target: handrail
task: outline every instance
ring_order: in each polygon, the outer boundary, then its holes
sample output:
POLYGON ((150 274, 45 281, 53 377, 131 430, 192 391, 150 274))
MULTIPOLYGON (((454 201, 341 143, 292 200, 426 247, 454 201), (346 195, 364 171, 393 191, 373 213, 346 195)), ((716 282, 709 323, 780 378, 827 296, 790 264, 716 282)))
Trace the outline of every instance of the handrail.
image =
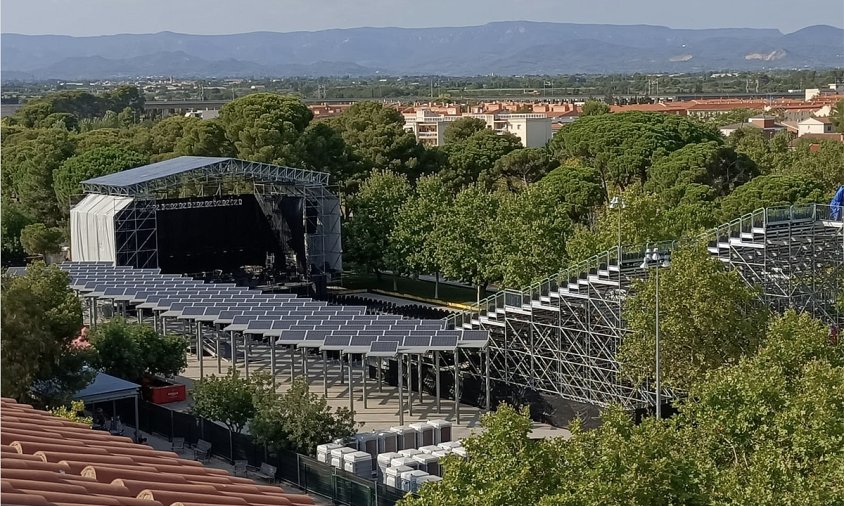
POLYGON ((457 313, 446 318, 447 322, 456 324, 459 315, 462 324, 465 320, 465 314, 474 315, 482 314, 482 308, 494 308, 501 308, 506 300, 515 300, 517 293, 521 295, 521 306, 525 304, 525 295, 528 303, 532 300, 538 300, 540 296, 547 296, 552 286, 557 287, 571 279, 576 278, 594 266, 600 267, 603 259, 608 267, 611 259, 618 260, 621 256, 621 263, 628 259, 632 259, 633 252, 640 258, 645 249, 655 247, 662 249, 675 249, 678 245, 713 238, 729 237, 733 231, 752 233, 752 228, 765 228, 769 225, 797 222, 829 221, 842 221, 843 212, 839 210, 839 216, 833 220, 830 205, 814 203, 760 208, 700 234, 696 236, 636 246, 622 246, 619 253, 619 245, 571 265, 559 272, 527 286, 521 290, 502 290, 482 300, 465 313, 457 313))

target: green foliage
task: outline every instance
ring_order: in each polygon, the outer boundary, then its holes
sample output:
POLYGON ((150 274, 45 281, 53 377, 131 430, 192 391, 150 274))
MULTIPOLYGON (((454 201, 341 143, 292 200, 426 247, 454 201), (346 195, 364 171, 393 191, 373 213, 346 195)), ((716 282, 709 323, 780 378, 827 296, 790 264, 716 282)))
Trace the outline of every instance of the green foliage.
MULTIPOLYGON (((663 384, 685 390, 703 378, 707 372, 723 365, 735 363, 742 356, 754 353, 762 338, 768 314, 767 308, 759 301, 757 292, 746 285, 736 271, 728 270, 721 261, 710 256, 704 245, 682 246, 672 253, 672 266, 667 269, 659 269, 659 318, 661 373, 663 384)), ((635 282, 632 288, 634 295, 624 302, 624 315, 629 331, 617 353, 625 373, 638 382, 654 377, 655 351, 655 323, 656 272, 652 271, 648 279, 635 282)))
POLYGON ((468 116, 459 118, 454 121, 449 123, 444 133, 444 144, 459 142, 463 142, 476 133, 487 129, 487 123, 482 119, 468 116))
POLYGON ((69 286, 69 276, 54 266, 46 266, 39 261, 29 265, 25 275, 18 277, 2 277, 2 315, 0 337, 2 341, 2 374, 0 381, 3 396, 25 401, 36 400, 32 387, 35 383, 52 382, 53 399, 74 393, 87 384, 92 378, 81 366, 69 345, 82 326, 82 309, 79 300, 69 286))
POLYGON ((62 405, 57 408, 51 409, 50 413, 56 417, 63 418, 72 422, 88 425, 92 425, 93 421, 92 417, 84 416, 84 408, 85 410, 84 402, 80 401, 72 401, 69 406, 65 405, 62 405))
POLYGON ((458 194, 449 210, 437 221, 433 234, 436 251, 436 260, 445 276, 477 285, 479 289, 495 279, 494 257, 489 246, 489 239, 494 236, 497 228, 495 220, 500 199, 497 195, 488 192, 476 184, 466 188, 458 194))
POLYGON ((807 315, 790 312, 770 323, 762 347, 732 364, 718 367, 694 384, 689 396, 681 404, 679 414, 669 420, 646 419, 638 425, 617 406, 604 410, 600 427, 586 431, 575 421, 570 438, 528 439, 531 423, 526 410, 520 414, 505 404, 481 421, 487 431, 463 440, 469 459, 450 457, 445 461, 443 482, 425 485, 417 497, 407 495, 400 504, 417 506, 538 504, 542 506, 601 506, 609 504, 641 505, 686 504, 832 505, 844 502, 844 454, 841 443, 844 432, 844 348, 830 343, 825 325, 807 315))
POLYGON ((763 110, 745 109, 736 109, 716 115, 709 119, 707 122, 720 127, 738 123, 746 124, 750 118, 764 114, 763 110))
POLYGON ((797 147, 794 151, 794 160, 790 172, 796 175, 806 177, 818 183, 825 192, 834 192, 844 181, 844 143, 826 140, 822 140, 813 147, 809 142, 799 142, 797 147))
POLYGON ((169 116, 155 124, 150 130, 151 143, 153 152, 156 154, 175 153, 176 149, 176 145, 190 128, 203 122, 203 120, 194 117, 176 116, 169 116))
POLYGON ((163 336, 147 325, 133 323, 117 318, 101 325, 90 335, 90 342, 99 355, 99 366, 108 374, 137 382, 147 375, 173 376, 181 372, 187 365, 186 356, 188 345, 183 337, 174 335, 163 336))
POLYGON ((720 135, 714 128, 685 117, 656 113, 626 112, 582 117, 575 122, 560 129, 549 144, 549 149, 558 159, 579 158, 600 171, 605 187, 625 188, 635 181, 646 182, 649 168, 655 159, 689 144, 710 141, 719 141, 720 135))
POLYGON ((257 441, 276 449, 287 449, 309 455, 315 455, 317 445, 335 439, 348 437, 356 433, 356 425, 353 420, 353 415, 348 409, 341 407, 333 414, 325 397, 311 392, 306 380, 300 377, 294 380, 289 389, 281 395, 272 394, 262 397, 257 407, 257 413, 250 423, 250 431, 257 441))
POLYGON ((728 221, 763 207, 785 206, 797 203, 821 202, 826 200, 822 185, 818 182, 805 176, 786 174, 772 174, 760 176, 739 187, 732 193, 721 200, 720 205, 720 211, 721 221, 728 221))
POLYGON ((844 133, 844 99, 840 99, 842 100, 838 100, 832 109, 830 114, 830 118, 832 121, 836 132, 840 133, 844 133))
POLYGON ((20 242, 25 252, 31 255, 41 255, 45 261, 49 254, 56 253, 60 251, 63 238, 63 229, 56 227, 48 227, 42 223, 33 223, 25 226, 21 231, 20 236, 20 242))
POLYGON ((546 150, 542 148, 524 148, 514 150, 498 159, 490 170, 479 175, 479 181, 490 188, 496 188, 511 191, 516 191, 524 188, 533 183, 537 182, 558 165, 557 161, 551 158, 546 150))
POLYGON ((254 373, 248 378, 241 378, 236 368, 230 368, 225 376, 207 376, 195 382, 191 396, 194 402, 191 411, 194 415, 208 419, 223 422, 232 432, 239 433, 256 414, 256 405, 262 397, 268 395, 271 388, 271 379, 268 374, 254 373))
POLYGON ((238 158, 276 164, 291 165, 298 159, 295 145, 314 115, 301 100, 292 96, 285 96, 268 93, 257 93, 236 99, 224 105, 220 111, 219 122, 225 129, 227 138, 233 143, 238 158))
POLYGON ((60 215, 53 188, 53 174, 63 161, 73 153, 74 145, 66 131, 54 129, 40 129, 29 135, 14 136, 9 142, 4 141, 2 150, 3 186, 4 203, 6 198, 17 199, 25 213, 34 220, 51 226, 56 224, 60 215))
POLYGON ((330 124, 340 135, 348 148, 351 160, 354 164, 346 173, 342 183, 348 191, 355 191, 372 169, 387 170, 406 175, 410 181, 423 173, 427 162, 425 150, 416 140, 414 134, 404 129, 404 118, 397 110, 375 102, 357 102, 337 117, 331 120, 330 124))
POLYGON ((520 288, 545 277, 552 272, 557 272, 567 265, 565 244, 572 227, 568 212, 568 207, 552 185, 534 185, 515 195, 509 194, 501 197, 495 218, 495 230, 488 246, 494 259, 488 267, 490 271, 495 273, 493 278, 502 280, 504 286, 520 288))
POLYGON ((563 205, 569 217, 573 222, 580 222, 584 221, 593 208, 599 205, 604 199, 604 191, 601 185, 600 173, 593 168, 570 164, 566 164, 553 170, 540 180, 538 185, 547 188, 551 193, 557 205, 563 205))
POLYGON ((502 157, 515 150, 521 149, 521 141, 514 135, 507 133, 500 135, 489 129, 484 129, 474 133, 463 141, 447 144, 440 149, 447 157, 447 166, 439 173, 453 193, 456 193, 465 187, 477 181, 482 174, 493 174, 493 169, 497 161, 502 157))
POLYGON ((147 164, 149 160, 147 156, 136 152, 116 147, 99 147, 67 159, 53 173, 53 185, 60 209, 68 213, 74 196, 81 194, 81 182, 87 179, 106 175, 147 164))
POLYGON ((738 154, 747 156, 756 164, 761 174, 769 174, 789 171, 794 161, 794 156, 789 146, 791 135, 785 131, 779 132, 772 138, 768 138, 759 128, 743 127, 732 133, 727 139, 727 143, 734 148, 738 154))
POLYGON ((202 156, 225 157, 233 156, 235 152, 232 144, 226 136, 225 130, 220 123, 212 120, 200 120, 196 122, 192 122, 185 125, 181 136, 174 145, 174 151, 179 156, 202 156))
POLYGON ((0 256, 3 266, 24 264, 25 259, 25 253, 20 240, 21 233, 24 228, 32 223, 32 219, 25 213, 20 205, 10 201, 4 200, 0 217, 0 236, 2 239, 2 250, 0 250, 0 256))
POLYGON ((598 100, 587 100, 582 107, 580 115, 583 116, 591 116, 605 114, 610 113, 610 109, 609 105, 602 101, 598 100))
POLYGON ((331 184, 338 184, 343 192, 348 192, 350 179, 355 177, 356 164, 352 162, 348 147, 339 132, 327 121, 315 121, 308 125, 299 139, 297 150, 300 157, 299 166, 306 169, 329 173, 331 184))
POLYGON ((434 232, 437 223, 447 210, 452 198, 438 176, 426 176, 418 179, 414 194, 399 208, 394 225, 389 237, 389 256, 388 263, 392 266, 397 266, 401 272, 413 274, 428 274, 440 270, 436 255, 436 243, 434 237, 434 232))
POLYGON ((344 238, 346 245, 344 249, 346 258, 369 271, 377 272, 387 266, 390 235, 395 226, 399 211, 411 195, 411 189, 405 176, 389 171, 373 171, 368 179, 362 184, 359 192, 350 201, 351 216, 345 225, 344 238))
POLYGON ((51 113, 45 118, 37 123, 35 127, 44 128, 54 128, 63 129, 69 131, 78 129, 78 118, 72 114, 68 113, 51 113))

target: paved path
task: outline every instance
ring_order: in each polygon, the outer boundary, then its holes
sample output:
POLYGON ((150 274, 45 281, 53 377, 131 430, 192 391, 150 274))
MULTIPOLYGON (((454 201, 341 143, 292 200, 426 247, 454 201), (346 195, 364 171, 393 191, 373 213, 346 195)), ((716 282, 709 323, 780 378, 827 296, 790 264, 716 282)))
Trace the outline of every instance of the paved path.
MULTIPOLYGON (((367 378, 366 404, 364 405, 361 363, 356 361, 353 370, 353 406, 356 420, 360 425, 358 430, 362 432, 383 430, 400 424, 399 411, 398 388, 385 383, 379 386, 377 379, 367 378)), ((463 438, 480 429, 479 424, 483 409, 461 403, 459 407, 460 419, 458 424, 454 411, 454 400, 441 399, 439 412, 434 396, 423 393, 420 401, 418 392, 412 392, 412 402, 408 403, 406 387, 403 392, 405 407, 404 424, 434 419, 444 419, 453 423, 453 439, 463 438)), ((327 401, 332 408, 349 407, 348 368, 344 366, 343 378, 341 382, 341 366, 338 360, 329 359, 327 363, 327 401)), ((277 348, 276 361, 276 388, 278 392, 285 392, 291 384, 290 374, 291 365, 289 352, 277 348)), ((307 376, 311 391, 320 394, 324 392, 322 356, 310 355, 307 362, 307 376)), ((250 351, 249 372, 261 371, 270 373, 270 354, 268 346, 252 343, 250 351)), ((188 367, 180 379, 191 388, 193 379, 200 378, 199 363, 194 355, 189 355, 188 367)), ((570 436, 569 431, 543 424, 535 424, 534 437, 570 436)), ((204 375, 219 374, 217 357, 205 356, 203 362, 204 375)), ((300 377, 303 373, 301 353, 296 353, 293 370, 296 377, 300 377)), ((219 372, 225 373, 230 364, 229 360, 221 359, 219 372)), ((238 367, 243 375, 245 371, 241 353, 238 367)), ((189 404, 172 406, 177 409, 186 409, 189 404)))

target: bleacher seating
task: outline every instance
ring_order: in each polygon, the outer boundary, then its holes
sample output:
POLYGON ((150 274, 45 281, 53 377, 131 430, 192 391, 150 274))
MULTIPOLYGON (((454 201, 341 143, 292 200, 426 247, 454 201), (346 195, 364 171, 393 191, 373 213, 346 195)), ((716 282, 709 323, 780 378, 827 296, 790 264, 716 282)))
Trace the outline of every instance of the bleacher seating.
POLYGON ((449 310, 418 304, 399 304, 367 297, 364 295, 348 294, 328 294, 326 300, 331 304, 365 305, 372 314, 391 314, 403 316, 414 319, 440 319, 445 318, 452 314, 449 310))

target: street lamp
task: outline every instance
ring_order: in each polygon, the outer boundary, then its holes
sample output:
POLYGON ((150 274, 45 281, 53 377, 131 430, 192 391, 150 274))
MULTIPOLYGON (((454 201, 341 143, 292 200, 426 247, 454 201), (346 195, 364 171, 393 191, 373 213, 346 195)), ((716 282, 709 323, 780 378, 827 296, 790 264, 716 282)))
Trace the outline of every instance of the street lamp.
POLYGON ((660 336, 659 317, 659 271, 663 268, 669 268, 671 265, 670 259, 671 255, 670 252, 660 252, 657 247, 652 249, 646 249, 641 268, 646 270, 651 268, 655 269, 655 281, 656 285, 655 296, 655 364, 656 367, 655 374, 656 405, 655 412, 657 420, 661 418, 661 408, 660 355, 660 347, 659 340, 660 336))
MULTIPOLYGON (((618 248, 617 253, 618 257, 619 279, 618 293, 620 293, 621 287, 622 247, 621 222, 622 218, 622 212, 627 206, 622 196, 615 196, 610 200, 609 209, 618 209, 617 246, 618 248)), ((621 328, 622 323, 622 305, 621 298, 619 298, 618 321, 618 328, 621 328)))

